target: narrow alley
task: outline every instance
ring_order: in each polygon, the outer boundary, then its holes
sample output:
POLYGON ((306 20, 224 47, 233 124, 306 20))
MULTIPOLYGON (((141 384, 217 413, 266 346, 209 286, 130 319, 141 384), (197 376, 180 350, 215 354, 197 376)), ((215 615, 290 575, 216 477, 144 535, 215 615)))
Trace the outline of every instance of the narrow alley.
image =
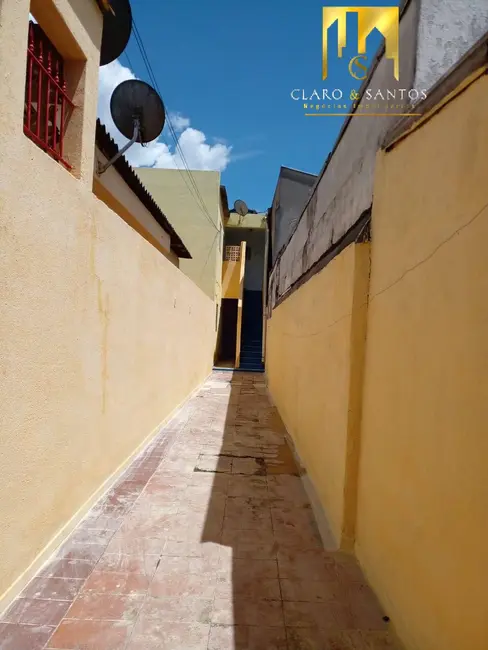
POLYGON ((267 398, 263 375, 216 372, 135 460, 115 486, 96 505, 61 548, 6 612, 0 625, 0 650, 40 650, 44 648, 71 650, 383 650, 397 647, 390 637, 382 613, 353 559, 345 554, 324 551, 279 416, 267 398))

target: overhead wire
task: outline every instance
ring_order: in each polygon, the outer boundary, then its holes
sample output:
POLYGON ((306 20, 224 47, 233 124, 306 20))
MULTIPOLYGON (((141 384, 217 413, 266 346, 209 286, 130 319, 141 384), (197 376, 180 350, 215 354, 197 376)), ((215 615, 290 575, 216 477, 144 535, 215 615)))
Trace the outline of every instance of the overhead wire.
MULTIPOLYGON (((179 140, 172 123, 168 114, 167 122, 170 133, 174 141, 176 150, 181 159, 187 174, 184 174, 180 167, 175 163, 190 193, 196 202, 198 207, 206 219, 217 232, 221 231, 215 224, 201 194, 193 175, 190 170, 183 151, 179 143, 179 140), (189 181, 192 187, 188 183, 189 181)), ((162 98, 162 95, 145 47, 141 36, 136 24, 134 17, 133 18, 134 36, 143 62, 145 66, 151 82, 162 98)))
MULTIPOLYGON (((188 175, 188 179, 192 185, 197 198, 196 199, 203 211, 204 215, 212 226, 218 231, 206 206, 197 184, 190 169, 180 145, 177 135, 171 121, 171 119, 168 114, 168 126, 174 141, 176 149, 179 154, 188 175)), ((151 81, 161 96, 162 94, 150 62, 141 36, 136 24, 134 23, 134 32, 143 60, 145 64, 151 81)), ((193 193, 186 181, 186 176, 182 175, 191 194, 193 193)), ((181 174, 181 169, 177 166, 181 174)))
POLYGON ((133 70, 134 70, 134 68, 133 66, 127 50, 127 47, 124 52, 126 58, 130 69, 133 70))

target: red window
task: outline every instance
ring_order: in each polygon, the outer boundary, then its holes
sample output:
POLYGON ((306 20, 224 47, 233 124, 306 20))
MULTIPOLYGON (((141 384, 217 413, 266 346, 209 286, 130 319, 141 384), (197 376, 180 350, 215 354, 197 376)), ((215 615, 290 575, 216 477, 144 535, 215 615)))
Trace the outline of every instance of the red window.
POLYGON ((61 163, 67 168, 72 169, 64 157, 63 147, 66 124, 73 108, 73 104, 66 92, 66 82, 64 74, 64 61, 37 23, 29 22, 29 29, 24 119, 24 133, 40 147, 61 163))

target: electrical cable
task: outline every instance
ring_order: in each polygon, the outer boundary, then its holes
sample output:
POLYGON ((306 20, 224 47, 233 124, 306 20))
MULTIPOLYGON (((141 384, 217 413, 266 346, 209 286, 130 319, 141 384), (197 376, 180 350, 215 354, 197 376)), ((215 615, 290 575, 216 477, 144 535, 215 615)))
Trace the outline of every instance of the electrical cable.
MULTIPOLYGON (((178 170, 182 176, 189 191, 204 216, 214 229, 218 232, 220 231, 215 224, 202 197, 196 182, 192 174, 180 145, 177 135, 168 114, 167 120, 169 131, 175 143, 175 147, 181 159, 193 189, 189 186, 185 175, 178 165, 176 165, 178 170)), ((133 17, 134 36, 141 56, 149 76, 151 82, 162 98, 162 95, 141 36, 133 17)))

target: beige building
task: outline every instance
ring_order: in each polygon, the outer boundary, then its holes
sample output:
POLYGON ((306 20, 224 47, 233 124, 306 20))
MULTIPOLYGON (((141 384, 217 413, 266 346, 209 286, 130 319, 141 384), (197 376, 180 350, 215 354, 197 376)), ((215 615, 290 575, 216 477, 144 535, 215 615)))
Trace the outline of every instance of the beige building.
MULTIPOLYGON (((98 78, 103 18, 99 3, 91 0, 3 0, 0 4, 0 59, 2 63, 2 92, 0 98, 0 211, 1 233, 0 278, 0 355, 2 407, 0 411, 0 609, 4 609, 57 545, 62 542, 98 496, 109 488, 142 445, 211 372, 216 336, 214 292, 202 290, 177 267, 190 257, 181 232, 152 197, 123 158, 100 177, 95 173, 97 162, 109 158, 117 148, 97 120, 98 78), (40 25, 29 27, 29 11, 40 25)), ((218 205, 219 181, 215 179, 215 196, 218 205)))
POLYGON ((138 168, 137 173, 149 191, 182 236, 191 254, 191 259, 180 260, 180 269, 190 278, 211 298, 220 304, 223 236, 223 223, 228 209, 225 188, 221 187, 220 172, 214 171, 191 171, 172 169, 138 168))

